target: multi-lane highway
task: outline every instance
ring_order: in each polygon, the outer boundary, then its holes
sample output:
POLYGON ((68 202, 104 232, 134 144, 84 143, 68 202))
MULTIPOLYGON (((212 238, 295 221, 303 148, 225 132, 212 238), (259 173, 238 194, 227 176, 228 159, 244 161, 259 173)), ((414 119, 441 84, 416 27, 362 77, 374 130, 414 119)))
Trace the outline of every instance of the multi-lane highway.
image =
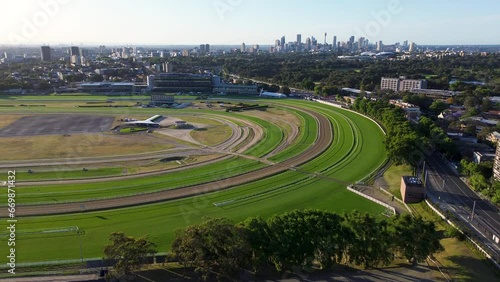
POLYGON ((433 202, 440 205, 441 209, 449 211, 453 213, 467 226, 479 236, 487 247, 487 251, 498 261, 500 261, 500 245, 497 241, 500 236, 500 213, 498 209, 488 201, 481 198, 462 181, 444 159, 439 154, 435 153, 426 158, 427 160, 428 175, 427 179, 428 189, 428 196, 433 202))

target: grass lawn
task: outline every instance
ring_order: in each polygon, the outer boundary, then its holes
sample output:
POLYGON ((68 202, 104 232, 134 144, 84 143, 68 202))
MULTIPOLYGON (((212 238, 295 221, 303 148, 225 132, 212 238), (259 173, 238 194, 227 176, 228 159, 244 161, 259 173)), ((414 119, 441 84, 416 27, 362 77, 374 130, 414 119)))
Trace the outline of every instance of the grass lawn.
POLYGON ((291 129, 291 124, 298 126, 302 125, 301 121, 294 112, 288 109, 278 108, 269 108, 265 111, 247 111, 246 114, 260 118, 269 121, 278 126, 289 136, 291 129))
MULTIPOLYGON (((472 250, 468 247, 466 242, 460 241, 455 238, 444 238, 440 241, 445 250, 442 252, 434 254, 434 256, 441 265, 444 266, 444 272, 449 274, 454 281, 497 281, 500 274, 497 270, 496 273, 494 266, 490 265, 486 258, 482 257, 478 252, 472 250)), ((437 230, 444 232, 449 225, 443 220, 431 211, 425 203, 420 203, 416 204, 411 204, 410 208, 414 210, 417 214, 428 220, 434 221, 436 225, 437 230)), ((442 275, 436 270, 434 274, 436 278, 442 280, 442 275)))
POLYGON ((120 133, 133 133, 147 131, 148 129, 144 127, 126 127, 128 128, 124 128, 120 129, 120 133))
POLYGON ((0 128, 6 127, 7 126, 16 121, 25 115, 0 115, 0 128))
POLYGON ((413 172, 411 166, 407 165, 402 165, 398 166, 394 165, 390 165, 392 166, 384 173, 383 178, 386 183, 387 183, 388 187, 382 187, 386 189, 398 198, 402 200, 401 191, 400 193, 401 181, 401 177, 405 175, 412 175, 413 172))
POLYGON ((20 137, 4 137, 0 138, 0 154, 3 160, 24 160, 47 159, 58 159, 65 158, 76 159, 84 157, 95 157, 121 155, 133 154, 159 151, 174 148, 175 146, 167 137, 163 138, 157 138, 147 135, 119 135, 108 133, 87 133, 85 134, 72 134, 71 136, 55 135, 20 137))
POLYGON ((232 134, 232 128, 226 125, 220 125, 218 126, 211 126, 201 130, 193 130, 190 134, 193 139, 202 144, 209 146, 214 146, 223 142, 230 138, 232 134))
POLYGON ((482 257, 476 252, 471 250, 466 243, 453 238, 446 238, 441 240, 441 244, 445 247, 445 251, 434 255, 437 260, 445 267, 446 272, 456 281, 499 281, 500 273, 493 265, 491 265, 487 259, 482 257))

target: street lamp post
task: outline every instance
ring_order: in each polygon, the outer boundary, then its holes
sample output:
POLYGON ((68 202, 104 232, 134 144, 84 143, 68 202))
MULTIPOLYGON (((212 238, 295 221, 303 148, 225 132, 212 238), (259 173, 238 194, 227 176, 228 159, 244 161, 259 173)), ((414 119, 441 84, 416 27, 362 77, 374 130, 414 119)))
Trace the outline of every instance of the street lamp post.
POLYGON ((476 203, 476 201, 474 201, 473 206, 471 217, 471 222, 473 220, 474 216, 475 209, 476 203))
POLYGON ((77 234, 79 238, 80 246, 80 254, 82 264, 83 262, 83 253, 82 240, 82 236, 80 235, 85 235, 85 231, 83 230, 77 230, 77 234))

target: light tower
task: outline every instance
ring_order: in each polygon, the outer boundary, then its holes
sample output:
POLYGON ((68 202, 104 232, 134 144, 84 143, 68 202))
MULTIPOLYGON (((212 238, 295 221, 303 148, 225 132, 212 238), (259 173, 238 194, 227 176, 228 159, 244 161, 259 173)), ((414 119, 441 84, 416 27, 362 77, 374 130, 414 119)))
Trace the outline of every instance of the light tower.
POLYGON ((327 32, 325 32, 324 39, 324 49, 326 52, 327 46, 327 32))

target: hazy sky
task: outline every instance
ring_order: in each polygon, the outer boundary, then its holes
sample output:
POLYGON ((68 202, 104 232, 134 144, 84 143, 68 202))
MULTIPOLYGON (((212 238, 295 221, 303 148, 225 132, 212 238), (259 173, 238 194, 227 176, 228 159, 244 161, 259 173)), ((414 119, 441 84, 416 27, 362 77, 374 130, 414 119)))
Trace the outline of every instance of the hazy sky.
POLYGON ((331 44, 333 35, 337 35, 339 41, 347 41, 350 35, 367 37, 371 41, 383 40, 387 44, 409 40, 421 45, 430 44, 500 44, 500 0, 359 0, 355 1, 343 0, 182 0, 146 0, 138 1, 116 0, 2 0, 2 14, 0 18, 0 44, 16 43, 33 44, 142 44, 195 44, 208 43, 213 45, 222 44, 274 44, 274 40, 286 35, 286 41, 294 41, 298 33, 302 34, 302 41, 314 35, 320 43, 324 41, 324 33, 328 32, 327 41, 331 44))

